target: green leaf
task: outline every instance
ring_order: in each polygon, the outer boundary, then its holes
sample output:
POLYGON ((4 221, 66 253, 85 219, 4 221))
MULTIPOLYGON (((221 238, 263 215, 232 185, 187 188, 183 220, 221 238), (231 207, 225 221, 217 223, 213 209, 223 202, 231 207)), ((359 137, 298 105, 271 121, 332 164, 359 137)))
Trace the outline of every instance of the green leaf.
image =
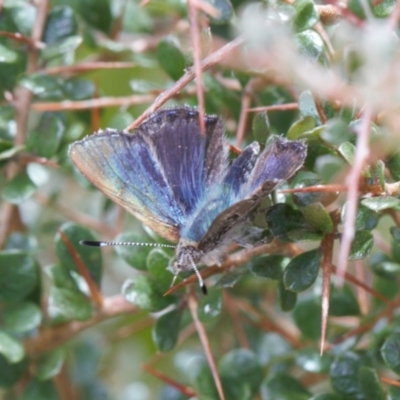
POLYGON ((126 300, 144 310, 152 312, 159 311, 165 308, 174 301, 174 296, 166 296, 165 298, 160 290, 156 280, 151 277, 140 275, 132 279, 126 280, 123 286, 122 292, 126 300))
POLYGON ((298 104, 299 110, 301 115, 304 120, 311 124, 311 120, 307 119, 304 118, 308 117, 312 117, 314 121, 314 125, 316 121, 319 125, 321 123, 317 107, 313 96, 311 92, 311 91, 308 90, 303 92, 299 95, 298 104))
POLYGON ((4 331, 0 331, 0 353, 6 358, 9 363, 14 364, 19 363, 23 359, 25 355, 25 351, 24 347, 20 342, 4 331))
MULTIPOLYGON (((82 240, 96 240, 96 238, 90 230, 77 224, 68 222, 64 224, 59 228, 68 239, 81 259, 85 267, 96 284, 100 287, 102 272, 102 259, 101 250, 96 247, 92 247, 84 246, 79 243, 82 240)), ((61 264, 66 267, 69 271, 80 272, 77 268, 76 263, 69 250, 62 240, 61 236, 58 232, 55 237, 55 247, 57 256, 59 259, 61 264)))
POLYGON ((3 314, 3 319, 4 327, 10 331, 19 332, 26 332, 36 328, 39 326, 42 320, 42 314, 41 310, 35 303, 29 302, 22 302, 24 303, 19 303, 6 308, 3 314))
POLYGON ((356 353, 346 352, 340 356, 331 364, 330 373, 331 382, 333 387, 339 394, 356 399, 364 399, 359 379, 359 371, 363 364, 361 358, 356 353))
POLYGON ((23 2, 19 3, 15 1, 13 5, 10 9, 12 19, 17 29, 17 32, 29 37, 33 28, 36 16, 36 7, 31 4, 23 2))
POLYGON ((351 130, 346 122, 341 119, 333 119, 329 120, 320 134, 321 139, 328 143, 332 145, 338 146, 345 142, 347 142, 347 144, 350 139, 354 138, 354 134, 351 130))
POLYGON ((292 22, 294 29, 299 32, 312 28, 319 20, 319 14, 315 4, 312 0, 296 0, 293 4, 296 10, 296 14, 292 22))
POLYGON ((35 74, 27 75, 20 78, 20 84, 29 90, 35 95, 42 99, 60 99, 64 97, 62 86, 63 82, 60 78, 40 73, 35 74))
POLYGON ((324 53, 324 43, 322 39, 318 33, 314 31, 309 29, 299 33, 295 35, 295 41, 299 49, 300 54, 302 55, 318 61, 326 61, 326 57, 324 53))
POLYGON ((30 151, 40 157, 49 158, 55 154, 59 148, 65 131, 65 124, 62 117, 59 113, 48 112, 43 114, 39 123, 35 131, 30 134, 28 138, 27 146, 30 151))
POLYGON ((309 400, 311 394, 303 386, 299 381, 287 374, 282 372, 280 372, 266 378, 263 382, 261 386, 261 396, 263 400, 270 400, 274 399, 285 400, 309 400))
POLYGON ((216 319, 220 315, 222 306, 222 291, 215 288, 209 289, 208 295, 200 298, 197 311, 198 315, 200 321, 204 323, 210 322, 216 319))
POLYGON ((223 274, 221 278, 215 283, 214 287, 231 288, 233 287, 247 274, 248 270, 247 268, 244 264, 244 266, 234 269, 223 274))
POLYGON ((392 14, 396 4, 396 0, 384 0, 375 5, 373 2, 372 11, 375 17, 380 18, 385 18, 392 14))
POLYGON ((280 280, 282 276, 284 268, 285 268, 289 261, 288 257, 277 255, 262 255, 254 258, 250 261, 249 266, 250 271, 257 277, 268 278, 274 280, 280 280))
POLYGON ((249 350, 245 349, 233 349, 222 357, 219 363, 218 368, 221 380, 222 381, 226 398, 232 400, 242 400, 246 398, 251 399, 258 392, 263 376, 263 372, 261 367, 258 362, 255 354, 249 350))
POLYGON ((390 157, 386 162, 386 166, 390 172, 390 173, 392 177, 395 181, 400 181, 400 152, 398 152, 390 157))
POLYGON ((388 337, 383 344, 380 350, 383 359, 388 368, 389 368, 397 374, 400 374, 400 333, 394 333, 388 337))
MULTIPOLYGON (((150 246, 134 245, 130 246, 116 246, 115 250, 119 257, 120 257, 127 263, 132 267, 138 270, 146 270, 147 266, 146 261, 149 254, 152 249, 150 246)), ((115 238, 115 242, 145 243, 149 243, 153 240, 150 237, 144 234, 139 234, 135 232, 124 232, 119 235, 115 238)))
POLYGON ((92 304, 86 296, 79 292, 57 287, 51 287, 48 302, 48 313, 51 318, 58 319, 63 321, 74 320, 79 320, 84 321, 89 319, 92 315, 92 304))
MULTIPOLYGON (((19 400, 40 400, 44 399, 49 400, 59 400, 59 395, 55 386, 52 381, 47 381, 43 382, 35 380, 36 379, 31 379, 24 392, 19 398, 19 400)), ((86 397, 87 400, 92 398, 86 397)))
MULTIPOLYGON (((47 60, 51 60, 58 57, 62 57, 67 59, 70 58, 75 57, 75 52, 77 48, 81 45, 82 41, 82 37, 77 35, 78 36, 70 36, 59 41, 55 43, 47 45, 41 52, 43 59, 47 60)), ((59 79, 58 83, 61 85, 61 81, 59 79)), ((62 94, 57 92, 57 95, 59 96, 62 94)), ((43 97, 43 94, 40 95, 43 97)))
POLYGON ((17 302, 22 300, 32 293, 39 283, 39 273, 37 264, 34 258, 22 252, 14 250, 0 251, 0 301, 5 302, 17 302))
POLYGON ((379 212, 387 209, 399 207, 400 205, 400 199, 396 198, 397 197, 385 196, 379 196, 381 197, 376 197, 366 198, 361 201, 361 204, 372 210, 372 211, 379 212))
POLYGON ((157 347, 160 351, 165 352, 172 350, 176 344, 179 336, 180 328, 180 323, 182 315, 182 310, 173 310, 169 312, 164 314, 157 319, 155 324, 152 330, 152 336, 153 340, 157 347))
POLYGON ((334 227, 333 222, 329 214, 321 203, 316 203, 310 204, 306 206, 301 210, 307 223, 315 229, 325 234, 333 232, 334 227))
MULTIPOLYGON (((362 204, 359 204, 357 211, 355 226, 356 230, 370 230, 374 229, 377 225, 379 221, 379 214, 373 211, 362 204)), ((345 219, 345 215, 347 208, 347 204, 346 202, 342 209, 342 221, 346 220, 345 219)))
POLYGON ((90 81, 86 79, 78 78, 72 78, 65 81, 62 88, 65 95, 69 99, 78 101, 90 98, 94 95, 96 89, 94 84, 90 81))
POLYGON ((322 393, 324 394, 319 394, 312 397, 308 400, 344 400, 339 395, 331 393, 322 393))
POLYGON ((147 268, 150 273, 156 278, 158 284, 161 291, 166 291, 170 286, 173 280, 173 276, 167 268, 169 266, 171 258, 163 249, 159 248, 154 248, 149 252, 146 262, 147 268))
POLYGON ((257 113, 253 119, 252 126, 252 130, 255 140, 264 145, 270 135, 270 124, 267 113, 265 112, 260 112, 262 113, 257 113))
POLYGON ((297 354, 295 360, 297 365, 304 370, 311 373, 316 373, 316 374, 329 372, 330 365, 332 361, 332 355, 326 352, 321 356, 318 350, 310 348, 306 348, 304 349, 300 349, 297 354))
POLYGON ((13 204, 20 204, 24 202, 30 198, 35 192, 37 188, 25 171, 19 174, 5 185, 3 189, 2 196, 3 200, 13 204))
POLYGON ((387 400, 399 400, 400 398, 400 388, 395 386, 389 386, 387 394, 387 400))
POLYGON ((316 125, 316 120, 311 116, 307 115, 302 118, 302 119, 295 122, 294 123, 290 128, 287 134, 287 137, 292 140, 294 140, 298 139, 304 134, 314 129, 316 125))
POLYGON ((386 398, 383 391, 380 383, 380 379, 375 369, 366 367, 361 367, 359 371, 359 377, 361 388, 366 400, 385 400, 386 398))
POLYGON ((206 0, 206 2, 212 5, 219 13, 218 17, 213 17, 206 14, 212 23, 217 24, 226 24, 230 21, 233 16, 234 11, 230 0, 206 0))
POLYGON ((355 157, 356 148, 355 147, 352 143, 348 142, 342 142, 338 148, 338 151, 343 157, 350 165, 353 165, 355 157))
POLYGON ((273 236, 279 236, 288 233, 289 231, 302 228, 307 227, 304 217, 300 211, 296 210, 287 204, 276 204, 268 209, 266 216, 267 223, 270 231, 273 236))
POLYGON ((279 305, 282 311, 286 312, 291 311, 295 308, 297 301, 297 293, 294 292, 286 289, 284 285, 283 280, 279 280, 278 287, 278 297, 279 305))
POLYGON ((0 45, 0 63, 11 63, 11 64, 17 61, 18 59, 18 53, 10 48, 8 47, 6 47, 1 44, 0 45))
POLYGON ((393 227, 395 226, 391 227, 390 228, 390 232, 393 238, 396 242, 400 243, 400 228, 398 227, 393 227))
POLYGON ((311 298, 299 301, 298 301, 296 306, 292 314, 295 322, 304 337, 309 338, 315 341, 320 340, 321 322, 321 309, 320 298, 311 298))
POLYGON ((309 288, 315 281, 318 275, 320 265, 322 256, 320 249, 308 251, 293 258, 289 263, 284 271, 283 280, 286 289, 296 292, 300 292, 309 288))
POLYGON ((80 0, 78 3, 80 13, 87 23, 91 25, 95 28, 107 34, 111 31, 112 23, 112 16, 111 11, 110 4, 109 0, 80 0))
POLYGON ((330 298, 329 315, 336 316, 360 316, 360 309, 356 298, 353 291, 351 290, 349 286, 345 285, 342 289, 337 288, 333 286, 331 288, 330 298))
POLYGON ((185 59, 183 54, 178 43, 177 39, 170 36, 165 38, 160 41, 157 47, 157 58, 159 62, 162 69, 174 80, 178 80, 184 73, 186 65, 185 59))
POLYGON ((326 154, 328 155, 323 155, 319 157, 316 161, 315 166, 315 171, 323 182, 332 182, 339 173, 342 172, 345 167, 345 163, 342 158, 338 156, 330 154, 326 154))
POLYGON ((40 381, 44 381, 52 378, 58 374, 61 370, 65 357, 66 353, 64 347, 59 347, 52 351, 48 352, 41 356, 37 363, 36 378, 40 381))
POLYGON ((4 356, 0 354, 0 372, 1 370, 0 379, 0 387, 5 388, 10 387, 17 383, 23 375, 27 369, 28 365, 26 358, 17 363, 12 364, 8 362, 8 361, 4 356))
POLYGON ((372 249, 374 243, 374 239, 372 233, 367 230, 360 230, 356 232, 351 247, 349 257, 348 259, 352 261, 362 259, 368 256, 372 249))
POLYGON ((68 6, 64 5, 65 6, 57 6, 53 8, 50 12, 47 17, 46 24, 43 36, 44 41, 49 44, 56 43, 65 38, 76 34, 78 27, 74 12, 72 8, 68 6))
POLYGON ((197 355, 191 355, 188 360, 185 364, 184 372, 187 376, 190 383, 198 393, 200 393, 205 396, 210 396, 212 399, 217 398, 217 390, 207 361, 204 357, 197 355))

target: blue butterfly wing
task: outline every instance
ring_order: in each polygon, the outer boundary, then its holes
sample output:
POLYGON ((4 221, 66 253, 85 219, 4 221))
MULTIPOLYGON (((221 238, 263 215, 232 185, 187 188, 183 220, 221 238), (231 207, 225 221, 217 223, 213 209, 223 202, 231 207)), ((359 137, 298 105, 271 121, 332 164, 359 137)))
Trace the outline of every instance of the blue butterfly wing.
MULTIPOLYGON (((200 240, 198 246, 203 252, 207 253, 218 247, 224 240, 230 231, 251 218, 262 199, 272 192, 275 188, 288 179, 303 165, 307 151, 306 145, 301 141, 290 141, 279 137, 258 156, 258 147, 253 144, 247 147, 232 165, 224 180, 229 189, 217 200, 226 205, 211 223, 200 240)), ((205 218, 203 214, 202 220, 200 217, 193 221, 189 231, 197 232, 205 218)))
POLYGON ((225 169, 227 149, 223 139, 223 129, 221 121, 215 116, 206 116, 206 135, 202 134, 199 127, 198 112, 188 107, 162 110, 153 114, 131 135, 126 133, 109 130, 96 134, 74 143, 70 146, 69 155, 72 161, 81 173, 100 190, 118 204, 125 208, 160 235, 172 241, 179 241, 181 230, 186 224, 187 218, 205 195, 209 186, 213 186, 225 169))
POLYGON ((81 173, 96 187, 118 204, 122 206, 162 236, 172 241, 179 240, 179 225, 183 219, 183 215, 175 200, 171 191, 161 171, 156 159, 141 135, 130 135, 126 133, 107 130, 74 143, 70 146, 69 157, 81 173))
POLYGON ((207 192, 220 178, 226 168, 227 146, 224 141, 222 120, 215 116, 206 116, 205 121, 206 131, 203 135, 199 126, 199 115, 197 110, 187 107, 161 110, 139 127, 138 132, 145 137, 163 169, 163 173, 175 199, 186 216, 192 214, 207 192))

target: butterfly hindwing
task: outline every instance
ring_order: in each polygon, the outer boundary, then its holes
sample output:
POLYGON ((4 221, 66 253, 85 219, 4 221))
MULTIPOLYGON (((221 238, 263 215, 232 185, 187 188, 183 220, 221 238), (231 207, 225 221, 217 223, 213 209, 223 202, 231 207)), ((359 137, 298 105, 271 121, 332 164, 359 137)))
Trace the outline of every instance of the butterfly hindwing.
MULTIPOLYGON (((255 162, 254 157, 257 149, 252 149, 250 145, 242 154, 248 151, 246 158, 238 163, 246 174, 248 181, 242 180, 242 185, 236 188, 236 192, 241 192, 242 199, 236 198, 232 205, 220 213, 214 220, 203 237, 200 239, 198 248, 205 252, 209 252, 216 248, 225 240, 227 235, 240 224, 251 219, 260 202, 278 186, 292 176, 303 164, 306 154, 306 147, 304 143, 300 141, 290 141, 282 138, 278 138, 263 151, 255 162), (253 167, 252 171, 248 171, 252 165, 253 167)), ((225 179, 226 182, 232 171, 237 175, 234 162, 225 179)), ((239 174, 234 182, 238 182, 241 175, 239 174)))

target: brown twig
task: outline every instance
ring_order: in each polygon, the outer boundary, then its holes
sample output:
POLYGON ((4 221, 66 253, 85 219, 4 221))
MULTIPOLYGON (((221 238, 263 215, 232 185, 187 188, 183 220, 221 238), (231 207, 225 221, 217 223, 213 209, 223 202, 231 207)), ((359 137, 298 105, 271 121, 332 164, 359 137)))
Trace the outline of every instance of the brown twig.
MULTIPOLYGON (((13 105, 15 109, 16 131, 14 142, 14 146, 18 147, 24 145, 26 135, 28 119, 32 97, 32 93, 21 85, 14 90, 13 97, 13 105)), ((0 212, 1 219, 0 238, 0 249, 4 246, 13 224, 19 226, 23 226, 20 219, 18 206, 3 202, 0 212)), ((41 39, 47 16, 48 0, 42 0, 38 5, 35 21, 32 31, 31 38, 32 43, 38 43, 41 39)), ((30 74, 36 71, 38 67, 39 53, 37 49, 33 48, 28 53, 26 74, 30 74)), ((6 175, 9 180, 13 179, 19 172, 21 167, 16 162, 10 162, 7 167, 6 175)))
POLYGON ((197 396, 196 392, 191 388, 183 385, 172 379, 166 375, 147 364, 145 364, 141 366, 145 371, 149 373, 158 379, 166 384, 175 388, 181 393, 185 396, 190 398, 195 397, 197 396))
POLYGON ((248 110, 251 103, 252 98, 251 93, 247 90, 248 86, 248 84, 242 95, 241 108, 241 109, 238 126, 236 136, 236 145, 240 148, 243 142, 245 136, 245 132, 247 123, 248 114, 248 110))
POLYGON ((194 0, 188 0, 187 3, 189 19, 189 23, 190 35, 193 52, 193 56, 194 68, 196 79, 196 88, 198 104, 199 118, 199 124, 201 132, 205 135, 205 111, 204 96, 202 80, 201 52, 200 36, 199 32, 198 19, 197 7, 194 2, 194 0))
POLYGON ((227 291, 223 292, 224 299, 224 303, 230 316, 234 326, 235 334, 236 334, 241 347, 249 349, 251 348, 245 332, 244 327, 239 314, 238 309, 236 306, 236 301, 227 291))
MULTIPOLYGON (((195 73, 192 67, 170 88, 160 94, 144 112, 132 123, 125 129, 132 130, 141 124, 146 119, 172 97, 177 94, 189 83, 196 77, 195 73)), ((244 42, 244 36, 240 36, 219 49, 204 59, 201 64, 202 71, 205 71, 218 63, 240 47, 244 42)))
POLYGON ((321 243, 321 249, 323 253, 322 264, 323 281, 322 282, 322 297, 321 327, 320 350, 320 355, 322 356, 324 350, 327 330, 328 317, 329 313, 330 295, 330 285, 332 268, 333 250, 334 243, 335 237, 334 233, 330 233, 325 235, 321 243))
POLYGON ((48 75, 63 74, 74 74, 91 71, 105 69, 115 69, 132 68, 138 65, 133 62, 102 62, 96 61, 94 62, 87 62, 79 64, 71 65, 65 65, 50 67, 38 71, 48 75))
POLYGON ((138 105, 140 104, 152 102, 156 95, 148 94, 143 95, 136 95, 121 97, 104 97, 97 99, 91 99, 79 101, 73 101, 67 100, 59 102, 45 102, 35 103, 31 106, 33 110, 42 112, 49 111, 83 110, 87 109, 113 107, 138 105))
POLYGON ((78 270, 81 275, 87 284, 89 289, 91 300, 99 307, 101 307, 103 303, 103 297, 101 292, 91 276, 88 271, 82 259, 74 247, 69 239, 64 232, 59 229, 57 231, 60 236, 62 241, 73 259, 78 270))
POLYGON ((355 157, 354 162, 348 175, 346 180, 347 192, 347 203, 346 212, 343 225, 342 241, 341 241, 337 264, 338 271, 337 276, 338 280, 338 284, 342 284, 347 265, 347 261, 350 251, 351 246, 355 233, 355 224, 357 209, 360 179, 364 165, 369 153, 368 143, 369 139, 370 128, 372 117, 372 110, 368 107, 364 112, 358 133, 355 157))
POLYGON ((105 298, 102 307, 96 311, 94 315, 89 319, 85 321, 72 321, 67 323, 54 326, 49 326, 42 328, 38 335, 26 339, 24 344, 26 353, 29 356, 36 357, 61 345, 67 342, 82 331, 103 321, 120 315, 131 314, 139 310, 130 303, 126 301, 122 295, 117 295, 117 296, 105 298))
POLYGON ((190 291, 188 298, 188 305, 199 336, 201 342, 209 365, 211 370, 218 393, 221 400, 225 400, 225 396, 223 391, 222 384, 220 378, 218 374, 217 367, 213 357, 210 345, 206 331, 203 325, 198 318, 197 311, 197 301, 195 295, 193 291, 190 291))
POLYGON ((293 110, 297 110, 298 108, 298 103, 287 103, 285 104, 279 104, 275 105, 258 107, 249 108, 248 107, 247 112, 262 112, 267 111, 265 112, 272 111, 280 111, 293 110))

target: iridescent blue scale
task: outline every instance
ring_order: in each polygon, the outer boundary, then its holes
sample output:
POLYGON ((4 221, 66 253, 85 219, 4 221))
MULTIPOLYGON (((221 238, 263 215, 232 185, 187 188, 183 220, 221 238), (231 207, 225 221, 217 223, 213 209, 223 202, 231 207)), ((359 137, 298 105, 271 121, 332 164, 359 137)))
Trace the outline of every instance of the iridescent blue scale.
POLYGON ((228 145, 224 137, 223 124, 217 116, 205 116, 206 133, 201 134, 198 110, 188 107, 158 110, 131 134, 107 129, 70 145, 69 155, 74 164, 84 176, 111 199, 122 206, 164 238, 177 243, 175 270, 190 270, 196 265, 218 263, 223 255, 226 248, 234 240, 240 240, 241 229, 251 224, 251 218, 261 201, 280 184, 292 176, 303 164, 306 154, 306 145, 301 141, 290 141, 280 137, 261 152, 258 143, 251 143, 231 164, 228 160, 228 145))

